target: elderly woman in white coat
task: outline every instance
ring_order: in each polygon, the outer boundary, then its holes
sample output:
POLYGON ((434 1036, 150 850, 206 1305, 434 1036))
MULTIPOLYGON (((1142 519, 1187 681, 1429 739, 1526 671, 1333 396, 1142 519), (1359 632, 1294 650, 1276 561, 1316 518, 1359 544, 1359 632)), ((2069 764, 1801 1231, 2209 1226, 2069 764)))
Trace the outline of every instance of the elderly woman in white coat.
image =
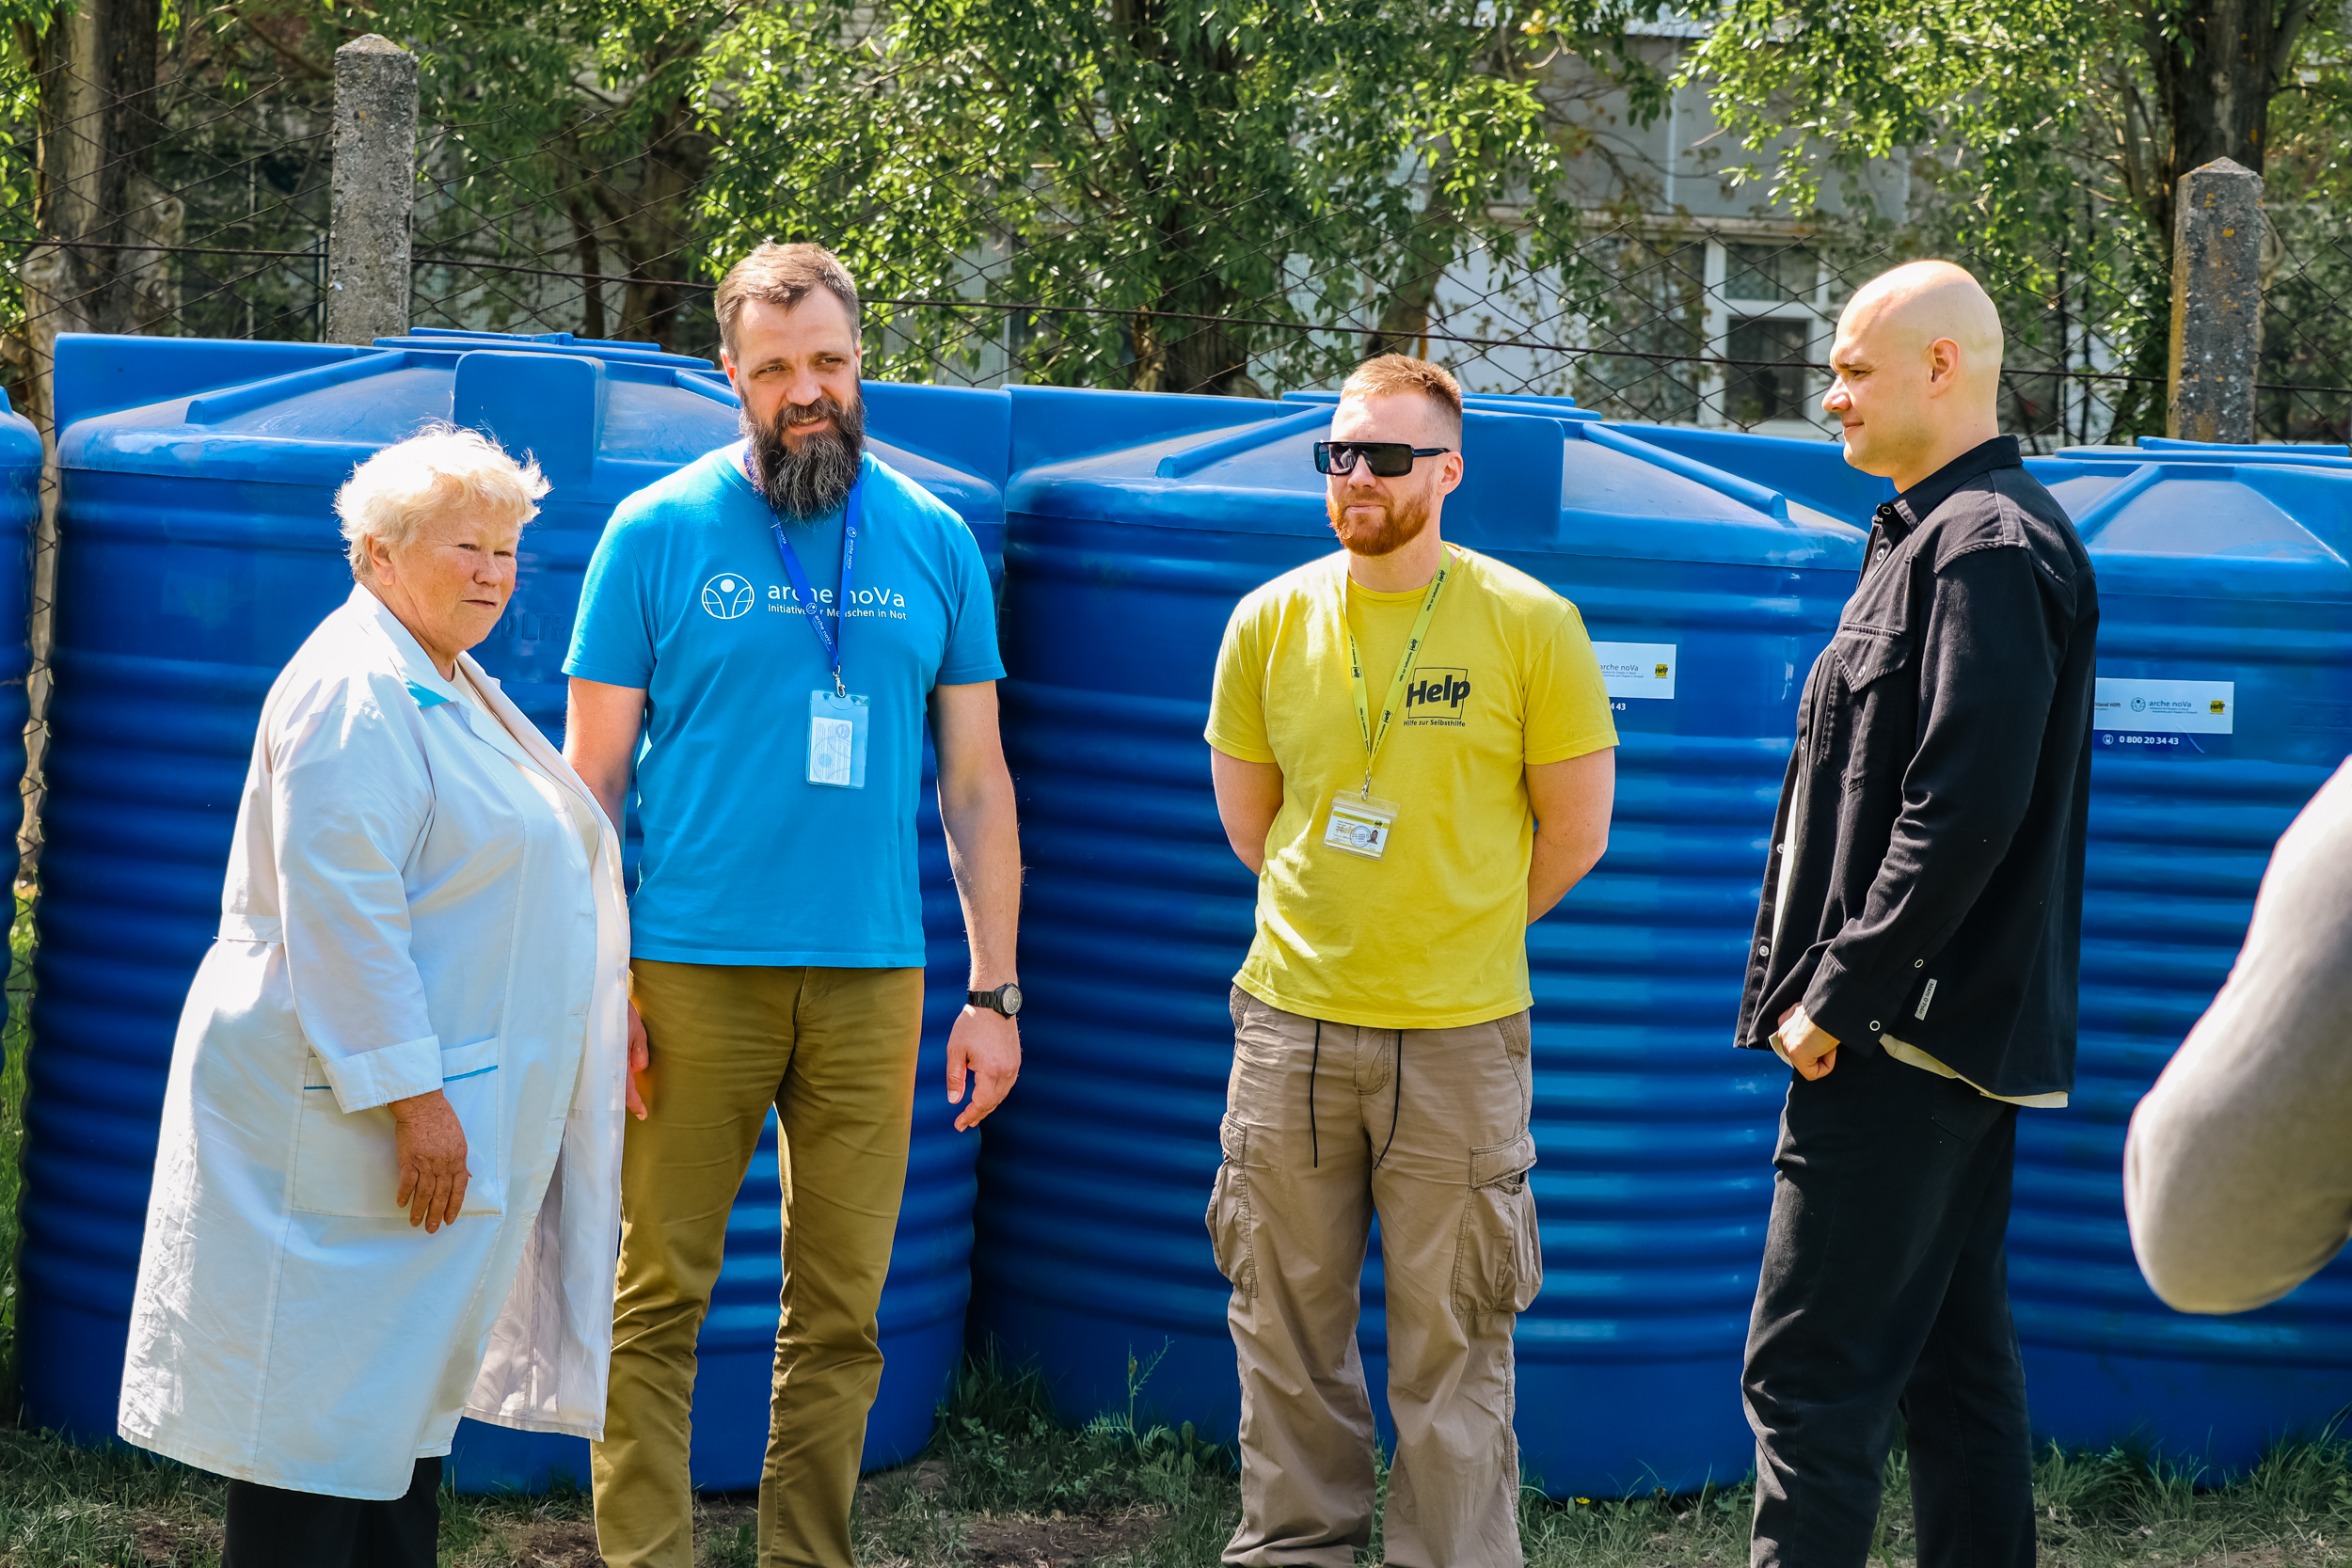
POLYGON ((466 651, 492 631, 513 591, 518 536, 547 484, 476 433, 441 428, 388 449, 359 467, 336 499, 358 586, 288 664, 266 698, 230 854, 218 936, 194 981, 177 1034, 127 1354, 118 1428, 127 1441, 229 1477, 226 1568, 434 1563, 440 1465, 461 1414, 513 1427, 601 1437, 611 1335, 622 1115, 638 1104, 626 998, 627 921, 615 831, 576 775, 466 651))

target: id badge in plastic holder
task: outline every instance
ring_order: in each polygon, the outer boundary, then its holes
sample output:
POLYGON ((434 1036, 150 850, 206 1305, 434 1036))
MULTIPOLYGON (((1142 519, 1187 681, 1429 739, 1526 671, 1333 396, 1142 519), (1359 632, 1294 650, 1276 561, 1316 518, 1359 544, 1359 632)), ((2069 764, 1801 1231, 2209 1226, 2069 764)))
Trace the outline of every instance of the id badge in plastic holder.
POLYGON ((856 694, 841 695, 828 689, 812 691, 807 779, 811 784, 861 789, 865 783, 870 710, 867 698, 856 694))
POLYGON ((1337 794, 1331 806, 1323 842, 1326 846, 1367 858, 1377 859, 1383 856, 1399 808, 1390 800, 1350 794, 1343 790, 1337 794))

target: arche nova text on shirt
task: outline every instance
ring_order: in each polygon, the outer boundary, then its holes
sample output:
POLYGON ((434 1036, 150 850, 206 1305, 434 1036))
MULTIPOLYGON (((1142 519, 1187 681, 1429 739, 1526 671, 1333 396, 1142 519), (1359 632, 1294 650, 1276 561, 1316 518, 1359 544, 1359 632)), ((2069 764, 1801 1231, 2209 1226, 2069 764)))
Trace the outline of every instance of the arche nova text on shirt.
MULTIPOLYGON (((893 613, 901 613, 908 608, 904 594, 886 587, 852 588, 850 596, 850 615, 893 613)), ((768 609, 772 611, 800 612, 800 600, 789 583, 769 586, 766 595, 768 609)), ((830 587, 813 591, 821 611, 836 615, 840 614, 837 591, 830 587)))

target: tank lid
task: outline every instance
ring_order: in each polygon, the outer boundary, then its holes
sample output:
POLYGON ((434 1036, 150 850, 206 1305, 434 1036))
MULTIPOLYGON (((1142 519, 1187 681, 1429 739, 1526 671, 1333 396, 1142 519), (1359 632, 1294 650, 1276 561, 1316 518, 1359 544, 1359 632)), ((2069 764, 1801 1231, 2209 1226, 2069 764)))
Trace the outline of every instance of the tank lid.
MULTIPOLYGON (((1603 417, 1596 411, 1580 408, 1573 397, 1564 395, 1466 393, 1463 398, 1464 408, 1504 413, 1534 414, 1551 418, 1594 420, 1603 417)), ((1342 395, 1336 390, 1308 389, 1283 393, 1283 401, 1326 404, 1336 404, 1342 395)))
POLYGON ((60 333, 55 342, 54 425, 59 432, 92 415, 178 400, 201 391, 269 378, 310 368, 346 361, 373 351, 354 345, 225 340, 125 337, 109 334, 60 333))
POLYGON ((2137 438, 2139 450, 2171 455, 2177 452, 2214 452, 2234 455, 2248 455, 2273 452, 2290 452, 2352 458, 2352 447, 2342 443, 2283 443, 2250 445, 2192 441, 2177 438, 2149 436, 2137 438))
MULTIPOLYGON (((73 412, 60 427, 59 460, 68 469, 292 484, 337 484, 369 453, 438 420, 485 431, 515 455, 531 455, 557 488, 556 502, 607 504, 736 439, 737 402, 726 381, 707 361, 546 337, 443 333, 389 340, 376 346, 255 344, 106 336, 60 339, 59 405, 73 412)), ((978 527, 1000 525, 1009 437, 1004 391, 865 383, 869 450, 978 527)))
MULTIPOLYGON (((1574 553, 1693 561, 1768 561, 1777 564, 1840 564, 1859 556, 1859 531, 1765 483, 1640 439, 1560 400, 1465 400, 1462 486, 1445 502, 1447 537, 1472 547, 1503 552, 1574 553)), ((1281 402, 1012 388, 1014 477, 1007 508, 1031 515, 1209 531, 1328 538, 1325 482, 1315 474, 1308 448, 1328 435, 1335 395, 1304 395, 1281 402)))
POLYGON ((667 366, 710 372, 718 369, 712 360, 664 352, 659 345, 576 338, 570 333, 508 334, 432 328, 414 328, 406 335, 376 339, 373 346, 379 349, 402 348, 446 352, 482 348, 510 352, 551 354, 615 362, 667 366))
POLYGON ((2138 446, 2083 446, 2059 449, 2052 456, 2074 462, 2210 462, 2233 465, 2289 466, 2352 470, 2352 447, 2310 445, 2235 446, 2160 441, 2145 436, 2138 446))
POLYGON ((2352 531, 2344 520, 2352 511, 2352 475, 2309 465, 2230 464, 2202 453, 2163 452, 2164 461, 2039 457, 2026 464, 2066 509, 2091 557, 2104 589, 2174 596, 2238 594, 2335 600, 2352 596, 2352 531))

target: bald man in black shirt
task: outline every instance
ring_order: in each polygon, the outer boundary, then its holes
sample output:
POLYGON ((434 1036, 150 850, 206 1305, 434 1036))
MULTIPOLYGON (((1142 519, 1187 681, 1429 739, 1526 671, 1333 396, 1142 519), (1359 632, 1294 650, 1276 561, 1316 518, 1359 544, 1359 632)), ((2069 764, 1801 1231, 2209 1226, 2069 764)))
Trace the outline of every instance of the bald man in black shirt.
POLYGON ((2072 1087, 2097 600, 2090 562, 2063 512, 1998 432, 2000 321, 1976 279, 1946 262, 1895 268, 1859 291, 1841 317, 1825 408, 1842 421, 1848 462, 1893 481, 1900 493, 1875 512, 1860 581, 1806 686, 1753 943, 1737 1043, 1778 1052, 1793 1069, 1776 1155, 1775 1196, 1742 1381, 1759 1455, 1752 1560, 1756 1568, 1860 1568, 1869 1548, 1896 1415, 1905 1418, 1921 1568, 2013 1568, 2035 1560, 2026 1389, 2007 1296, 2005 1248, 2018 1107, 2059 1108, 2072 1087))

